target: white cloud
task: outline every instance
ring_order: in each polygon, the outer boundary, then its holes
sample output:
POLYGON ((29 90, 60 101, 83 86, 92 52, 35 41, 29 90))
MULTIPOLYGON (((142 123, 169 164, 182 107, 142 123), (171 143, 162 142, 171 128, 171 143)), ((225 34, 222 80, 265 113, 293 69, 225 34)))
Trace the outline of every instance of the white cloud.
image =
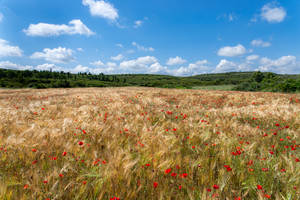
POLYGON ((16 57, 21 57, 23 52, 18 46, 10 46, 8 41, 1 39, 0 40, 0 58, 3 57, 15 56, 16 57))
POLYGON ((244 46, 240 44, 236 45, 238 46, 229 46, 223 47, 218 50, 218 55, 221 56, 233 57, 242 55, 246 53, 246 50, 244 46))
POLYGON ((83 52, 83 49, 81 48, 77 48, 77 51, 82 52, 83 52))
POLYGON ((111 59, 115 61, 119 61, 123 59, 125 57, 121 54, 116 55, 118 56, 112 56, 111 59))
POLYGON ((142 26, 143 22, 142 20, 138 20, 134 22, 134 28, 138 28, 138 27, 142 26))
POLYGON ((172 65, 177 65, 184 64, 186 61, 187 63, 187 61, 178 56, 177 56, 173 58, 169 58, 166 64, 171 66, 172 65))
POLYGON ((283 73, 281 74, 288 73, 299 73, 300 71, 300 63, 298 62, 297 61, 296 57, 291 55, 287 55, 289 56, 283 56, 277 59, 273 60, 266 57, 261 58, 260 61, 260 65, 258 68, 258 70, 263 71, 269 71, 279 73, 283 73))
POLYGON ((160 63, 156 62, 154 64, 150 65, 150 66, 147 71, 147 73, 151 73, 152 75, 152 73, 157 74, 167 74, 168 72, 168 71, 167 67, 161 65, 160 63))
POLYGON ((128 71, 139 72, 143 72, 147 71, 147 68, 151 65, 157 62, 157 59, 155 57, 151 56, 147 56, 143 57, 140 57, 136 59, 127 61, 124 61, 120 63, 120 68, 123 70, 128 71))
POLYGON ((31 56, 32 59, 44 59, 47 61, 57 63, 67 63, 73 61, 74 61, 73 52, 73 50, 65 48, 59 47, 57 48, 52 49, 46 48, 42 51, 44 52, 36 52, 33 54, 31 56))
POLYGON ((90 63, 91 65, 96 66, 104 66, 104 63, 100 60, 90 63))
POLYGON ((269 3, 265 5, 261 8, 261 15, 262 19, 268 21, 270 23, 277 23, 281 22, 285 19, 286 15, 286 11, 283 7, 279 6, 276 5, 276 2, 272 2, 274 3, 269 3))
POLYGON ((255 60, 257 60, 259 57, 259 55, 250 55, 246 57, 246 60, 250 61, 255 60))
POLYGON ((115 20, 119 17, 118 14, 118 10, 114 8, 115 7, 111 4, 102 0, 98 1, 92 0, 82 0, 83 5, 88 6, 89 6, 90 12, 92 16, 96 16, 104 18, 111 20, 115 20))
POLYGON ((217 73, 230 72, 237 71, 238 67, 238 65, 236 63, 229 61, 225 59, 222 59, 216 67, 214 71, 213 72, 217 73))
POLYGON ((153 52, 155 49, 151 47, 147 47, 149 48, 140 45, 135 42, 132 42, 132 45, 136 47, 138 50, 142 51, 146 51, 147 52, 148 51, 153 52))
POLYGON ((251 43, 252 46, 261 47, 267 47, 271 46, 271 43, 270 42, 266 42, 260 39, 254 39, 256 40, 252 40, 251 43))
POLYGON ((211 69, 208 65, 208 61, 206 60, 200 60, 194 63, 190 63, 187 67, 181 67, 177 69, 173 70, 171 70, 172 74, 176 76, 188 76, 200 74, 207 73, 209 73, 211 69))
POLYGON ((13 63, 9 61, 1 61, 0 64, 0 68, 6 69, 21 70, 32 70, 33 68, 32 66, 26 65, 25 66, 13 63))
POLYGON ((87 72, 89 72, 89 67, 81 65, 77 65, 74 69, 71 70, 72 73, 87 72))
POLYGON ((0 21, 1 23, 3 19, 3 15, 0 11, 0 21))
POLYGON ((56 64, 52 64, 46 63, 44 64, 38 65, 34 68, 37 70, 44 71, 50 71, 50 69, 53 71, 61 71, 64 69, 60 67, 55 65, 56 64))
POLYGON ((96 34, 95 33, 91 31, 88 27, 81 22, 81 20, 76 19, 69 22, 69 25, 62 24, 62 25, 51 24, 43 23, 34 24, 30 24, 28 28, 23 30, 27 36, 36 36, 47 37, 51 36, 68 35, 72 35, 77 34, 84 35, 88 36, 96 34))
POLYGON ((119 47, 122 48, 123 48, 123 45, 119 43, 115 45, 119 47))

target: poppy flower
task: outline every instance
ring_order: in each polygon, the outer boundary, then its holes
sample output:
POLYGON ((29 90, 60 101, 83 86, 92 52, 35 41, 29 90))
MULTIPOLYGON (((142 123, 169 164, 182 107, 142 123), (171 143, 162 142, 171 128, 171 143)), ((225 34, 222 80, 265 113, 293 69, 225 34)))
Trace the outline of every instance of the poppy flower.
POLYGON ((214 190, 215 189, 219 189, 219 186, 215 184, 216 185, 213 185, 214 190))
POLYGON ((80 141, 77 143, 81 146, 84 144, 82 143, 84 142, 80 141))
POLYGON ((185 178, 189 175, 186 173, 184 173, 180 175, 180 177, 185 178))
POLYGON ((59 174, 59 175, 62 179, 64 175, 63 174, 59 174))
POLYGON ((65 156, 67 155, 67 152, 63 152, 62 155, 65 156))
POLYGON ((172 169, 170 168, 168 169, 166 169, 165 172, 166 174, 170 173, 172 169))
POLYGON ((157 182, 154 182, 153 185, 154 188, 157 188, 158 184, 157 182))
POLYGON ((263 188, 261 185, 257 185, 257 189, 260 190, 264 189, 263 188))
POLYGON ((175 172, 171 173, 172 178, 173 177, 176 177, 177 175, 177 173, 173 173, 175 172))
POLYGON ((265 194, 265 197, 269 199, 271 198, 271 196, 267 194, 265 194))
POLYGON ((26 183, 23 188, 26 189, 30 188, 29 187, 28 183, 27 185, 26 183))

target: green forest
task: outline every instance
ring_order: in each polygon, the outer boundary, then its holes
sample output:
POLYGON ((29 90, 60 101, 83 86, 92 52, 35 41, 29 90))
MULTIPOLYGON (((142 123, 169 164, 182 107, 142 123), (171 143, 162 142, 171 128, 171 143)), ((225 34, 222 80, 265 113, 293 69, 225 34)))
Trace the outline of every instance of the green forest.
POLYGON ((225 86, 224 88, 228 88, 227 86, 231 86, 232 90, 243 91, 259 91, 282 92, 300 92, 300 75, 285 75, 268 72, 235 72, 211 74, 204 74, 187 77, 178 77, 166 75, 142 74, 126 74, 106 75, 102 73, 98 74, 84 73, 73 74, 68 72, 60 72, 29 70, 22 71, 18 70, 0 69, 0 88, 34 88, 38 89, 49 88, 62 88, 85 87, 111 87, 134 86, 169 88, 193 89, 198 87, 207 86, 225 86))

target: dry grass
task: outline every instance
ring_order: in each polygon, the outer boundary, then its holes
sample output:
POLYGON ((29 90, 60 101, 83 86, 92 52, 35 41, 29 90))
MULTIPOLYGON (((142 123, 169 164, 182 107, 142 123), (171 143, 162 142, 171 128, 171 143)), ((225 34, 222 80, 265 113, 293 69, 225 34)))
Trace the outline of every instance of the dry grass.
POLYGON ((222 199, 285 199, 298 200, 300 184, 299 140, 300 124, 300 95, 290 94, 259 93, 141 88, 88 88, 82 89, 14 90, 0 90, 0 199, 52 199, 114 199, 171 199, 222 199), (257 189, 260 184, 263 189, 257 189))

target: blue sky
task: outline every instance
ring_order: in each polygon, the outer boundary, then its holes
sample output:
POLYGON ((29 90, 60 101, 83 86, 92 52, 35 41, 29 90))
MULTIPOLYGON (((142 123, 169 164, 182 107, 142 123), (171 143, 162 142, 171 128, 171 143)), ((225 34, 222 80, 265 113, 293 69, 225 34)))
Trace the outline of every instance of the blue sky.
POLYGON ((55 70, 60 71, 102 73, 108 74, 135 73, 168 74, 178 76, 187 76, 205 73, 215 73, 235 71, 252 71, 257 70, 291 74, 300 73, 300 0, 294 0, 225 0, 153 0, 149 1, 133 0, 62 0, 0 0, 0 68, 19 69, 55 70))

